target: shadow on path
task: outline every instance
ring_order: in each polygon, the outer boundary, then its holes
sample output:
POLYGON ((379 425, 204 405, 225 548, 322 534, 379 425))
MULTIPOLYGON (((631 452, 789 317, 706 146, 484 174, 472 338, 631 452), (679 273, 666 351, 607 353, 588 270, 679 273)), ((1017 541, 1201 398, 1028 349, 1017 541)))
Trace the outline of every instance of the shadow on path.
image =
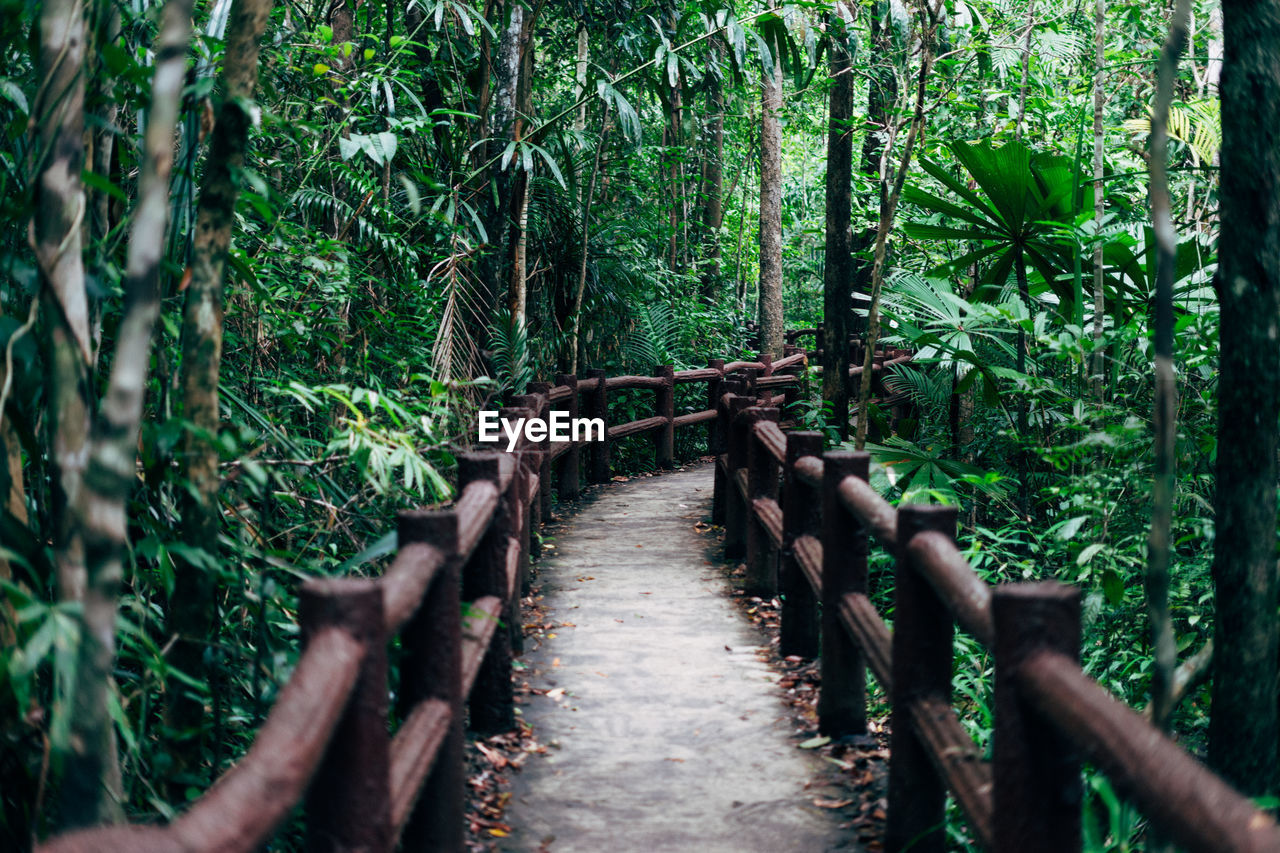
POLYGON ((532 756, 512 781, 512 796, 504 818, 514 831, 498 848, 507 851, 815 851, 860 849, 835 815, 813 805, 823 771, 820 758, 796 748, 772 670, 756 657, 761 637, 732 604, 722 571, 706 559, 709 534, 694 529, 711 514, 712 470, 708 464, 607 487, 583 505, 558 531, 555 551, 538 564, 548 621, 558 627, 522 658, 533 694, 521 708, 540 742, 552 746, 544 756, 532 756))

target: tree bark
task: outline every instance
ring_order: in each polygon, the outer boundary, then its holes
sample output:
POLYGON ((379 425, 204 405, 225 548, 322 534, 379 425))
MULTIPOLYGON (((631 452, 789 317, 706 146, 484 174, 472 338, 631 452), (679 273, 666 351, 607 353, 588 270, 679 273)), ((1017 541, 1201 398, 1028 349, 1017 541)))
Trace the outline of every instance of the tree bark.
MULTIPOLYGON (((505 7, 499 6, 500 23, 504 15, 507 25, 499 28, 500 35, 494 66, 494 82, 491 109, 491 136, 487 147, 489 160, 484 222, 489 245, 480 267, 476 305, 486 315, 494 309, 498 297, 509 289, 511 270, 509 251, 511 233, 518 230, 511 223, 512 182, 519 165, 515 158, 504 164, 501 159, 510 142, 516 138, 521 61, 521 43, 524 27, 524 6, 517 0, 509 0, 505 7)), ((467 324, 476 339, 481 339, 489 316, 479 316, 467 324)))
MULTIPOLYGON (((211 561, 217 560, 221 518, 218 495, 221 483, 216 438, 220 422, 218 386, 222 351, 225 264, 231 240, 240 174, 245 162, 251 118, 247 108, 256 88, 260 42, 271 11, 271 0, 234 0, 226 35, 222 74, 222 99, 213 131, 197 209, 191 276, 184 307, 182 381, 185 419, 190 423, 180 451, 185 488, 181 489, 182 540, 188 547, 203 551, 211 561)), ((204 651, 217 627, 217 573, 205 565, 185 559, 178 565, 169 623, 180 638, 173 651, 172 663, 179 670, 197 679, 205 678, 204 651)), ((199 730, 203 724, 204 708, 181 681, 172 680, 170 720, 179 731, 199 730)), ((190 770, 199 760, 199 739, 176 746, 178 763, 190 770)))
POLYGON ((782 107, 782 71, 780 59, 775 56, 772 76, 764 74, 761 85, 762 99, 760 181, 759 259, 759 292, 758 318, 761 334, 760 349, 777 359, 783 356, 783 320, 781 251, 781 133, 778 114, 782 107))
POLYGON ((579 353, 582 309, 584 300, 589 253, 590 219, 596 182, 599 172, 607 134, 609 128, 610 104, 606 102, 603 111, 602 121, 591 174, 586 191, 583 207, 579 273, 575 289, 572 313, 572 327, 570 340, 569 373, 577 375, 579 366, 579 353))
POLYGON ((1034 32, 1036 5, 1034 0, 1028 6, 1026 29, 1021 60, 1017 117, 1016 115, 1014 141, 1020 141, 1025 120, 1026 105, 1030 66, 1032 36, 1034 32))
POLYGON ((1145 584, 1154 660, 1150 692, 1153 724, 1166 730, 1173 707, 1173 681, 1177 651, 1169 607, 1169 596, 1173 508, 1175 485, 1176 417, 1177 404, 1173 360, 1173 292, 1177 245, 1167 173, 1168 121, 1178 63, 1187 43, 1191 0, 1178 0, 1159 62, 1156 101, 1152 114, 1150 140, 1150 203, 1158 252, 1157 262, 1155 343, 1154 459, 1153 502, 1148 540, 1147 570, 1145 584))
POLYGON ((579 21, 577 28, 574 99, 578 106, 575 112, 573 126, 575 134, 580 137, 585 133, 587 100, 583 97, 586 89, 589 61, 589 37, 585 22, 579 21))
MULTIPOLYGON (((508 308, 514 329, 526 326, 527 300, 527 218, 531 172, 521 167, 512 181, 510 208, 510 230, 507 241, 510 247, 510 274, 508 290, 508 308)), ((533 116, 532 82, 534 77, 535 50, 534 43, 534 26, 542 4, 538 4, 522 21, 519 48, 519 78, 517 86, 516 115, 513 124, 513 139, 524 139, 526 124, 533 116)))
POLYGON ((703 297, 713 299, 721 277, 721 259, 720 230, 723 224, 723 191, 724 121, 725 102, 720 66, 723 61, 723 43, 718 36, 710 41, 713 59, 709 64, 707 79, 707 102, 711 116, 709 124, 710 155, 705 162, 703 225, 703 255, 706 261, 700 278, 703 297))
MULTIPOLYGON (((1095 65, 1094 88, 1093 145, 1094 212, 1095 225, 1100 226, 1105 214, 1103 170, 1104 166, 1103 146, 1105 134, 1104 121, 1105 94, 1104 89, 1105 47, 1105 12, 1106 0, 1095 0, 1095 65)), ((1100 242, 1093 250, 1093 311, 1092 334, 1093 346, 1090 371, 1093 398, 1100 404, 1104 400, 1106 367, 1103 337, 1105 310, 1103 246, 1100 242)))
POLYGON ((824 323, 826 334, 823 356, 823 401, 830 406, 829 416, 843 441, 849 437, 849 352, 847 341, 851 330, 853 261, 851 239, 853 143, 852 134, 853 99, 855 87, 847 30, 854 16, 846 3, 838 1, 830 18, 830 45, 828 69, 831 79, 826 160, 824 278, 824 323))
MULTIPOLYGON (((156 62, 146 128, 139 194, 129 245, 125 286, 125 306, 107 387, 92 433, 87 470, 77 514, 83 528, 87 580, 83 607, 85 631, 77 661, 76 704, 107 730, 94 736, 111 748, 85 778, 64 780, 63 803, 88 793, 77 789, 91 784, 118 796, 119 772, 107 704, 114 662, 115 614, 128 543, 126 506, 136 482, 137 439, 143 406, 153 330, 160 311, 158 282, 164 251, 169 205, 169 180, 174 157, 173 149, 185 79, 193 0, 170 0, 165 7, 156 45, 156 62)), ((98 819, 122 816, 120 805, 112 800, 98 819)), ((91 770, 80 766, 72 774, 91 770)))
MULTIPOLYGON (((883 152, 890 130, 891 113, 898 98, 898 82, 891 63, 892 47, 888 30, 883 21, 888 6, 875 2, 870 13, 870 35, 872 66, 869 76, 866 120, 859 167, 861 173, 877 185, 879 216, 887 205, 887 190, 880 179, 883 152)), ((851 250, 855 254, 852 292, 865 298, 870 296, 873 259, 868 256, 875 243, 876 228, 861 229, 852 240, 851 250)), ((865 325, 854 317, 850 306, 849 324, 852 332, 865 331, 865 325)), ((833 339, 827 336, 828 347, 833 339)), ((870 199, 865 204, 870 207, 870 199)))
POLYGON ((1243 792, 1252 796, 1275 790, 1277 782, 1277 691, 1280 638, 1278 634, 1276 546, 1277 420, 1280 416, 1280 245, 1280 35, 1280 1, 1223 0, 1224 59, 1220 84, 1222 121, 1219 263, 1217 281, 1220 309, 1219 427, 1215 506, 1216 526, 1213 569, 1217 616, 1209 748, 1210 764, 1243 792))
MULTIPOLYGON (((91 362, 90 319, 81 244, 88 202, 81 177, 86 155, 84 130, 86 30, 83 0, 49 0, 40 9, 38 71, 40 84, 34 108, 38 172, 34 176, 33 246, 39 274, 46 389, 46 431, 48 435, 53 556, 61 600, 80 603, 80 642, 75 654, 78 675, 99 659, 101 645, 112 646, 113 636, 103 637, 89 623, 89 582, 85 551, 85 533, 79 514, 89 434, 89 369, 91 362)), ((112 819, 120 813, 113 805, 120 793, 107 787, 119 774, 110 719, 107 714, 108 678, 98 677, 77 686, 69 713, 69 736, 52 741, 61 775, 59 821, 63 828, 86 826, 112 819)))

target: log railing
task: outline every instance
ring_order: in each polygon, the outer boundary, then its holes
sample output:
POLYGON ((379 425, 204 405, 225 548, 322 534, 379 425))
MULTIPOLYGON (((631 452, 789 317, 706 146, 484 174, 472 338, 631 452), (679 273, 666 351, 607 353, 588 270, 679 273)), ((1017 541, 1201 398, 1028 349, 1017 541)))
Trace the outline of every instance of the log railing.
POLYGON ((761 388, 769 405, 798 398, 806 356, 794 347, 779 362, 711 362, 708 368, 680 371, 661 365, 652 376, 559 375, 555 384, 537 383, 499 412, 505 418, 547 417, 552 408, 606 420, 604 441, 519 442, 513 452, 464 453, 458 456, 458 497, 449 509, 402 512, 398 518, 398 554, 382 576, 374 578, 320 578, 307 581, 299 591, 303 649, 292 675, 245 756, 168 826, 125 825, 81 830, 47 840, 40 853, 167 853, 171 851, 252 852, 263 847, 302 804, 308 851, 462 851, 465 847, 465 727, 487 734, 515 728, 511 659, 521 651, 520 596, 528 587, 532 532, 550 509, 553 467, 562 500, 578 497, 584 450, 590 482, 608 482, 610 443, 626 436, 652 432, 657 465, 668 468, 675 464, 674 429, 708 423, 712 442, 725 368, 740 370, 761 388), (609 425, 608 392, 635 388, 655 392, 653 416, 609 425), (674 385, 706 382, 707 409, 676 416, 674 385), (388 690, 388 646, 398 636, 401 647, 398 688, 388 690))
POLYGON ((748 394, 749 376, 727 376, 718 408, 715 518, 725 525, 725 556, 745 559, 747 595, 782 596, 781 654, 821 658, 820 732, 835 737, 866 731, 865 671, 869 668, 892 703, 886 850, 926 853, 945 850, 946 796, 950 791, 982 847, 1001 853, 1074 853, 1082 848, 1082 759, 1105 771, 1163 835, 1186 850, 1219 853, 1280 852, 1280 829, 1268 816, 1082 672, 1079 662, 1080 600, 1079 589, 1055 582, 986 585, 955 546, 956 512, 953 507, 904 505, 895 510, 868 485, 869 454, 823 450, 819 433, 780 431, 777 412, 748 394), (954 629, 958 626, 993 652, 995 664, 995 725, 989 762, 964 730, 951 704, 954 629), (872 537, 896 557, 892 632, 873 606, 866 559, 872 537))

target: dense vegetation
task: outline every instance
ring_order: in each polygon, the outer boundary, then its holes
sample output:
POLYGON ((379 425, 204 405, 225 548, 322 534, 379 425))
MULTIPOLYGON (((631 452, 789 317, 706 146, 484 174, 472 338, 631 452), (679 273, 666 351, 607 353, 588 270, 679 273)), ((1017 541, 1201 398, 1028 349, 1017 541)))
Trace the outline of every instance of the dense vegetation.
MULTIPOLYGON (((244 752, 297 655, 296 584, 301 577, 378 571, 396 509, 449 500, 453 452, 474 442, 475 409, 556 372, 649 372, 656 363, 691 367, 758 346, 781 355, 782 329, 826 324, 822 392, 793 417, 874 453, 879 487, 896 500, 959 503, 972 561, 991 581, 1057 577, 1086 590, 1086 668, 1130 704, 1142 705, 1251 796, 1277 789, 1275 491, 1280 277, 1278 5, 1195 0, 1054 5, 1028 0, 706 3, 366 2, 4 0, 0 26, 0 221, 0 493, 0 846, 17 849, 56 829, 115 819, 169 817, 244 752), (868 335, 917 353, 887 381, 914 409, 891 426, 847 374, 846 334, 868 335)), ((1100 779, 1098 849, 1125 849, 1138 828, 1100 779)), ((974 733, 990 730, 990 683, 959 679, 974 733)))

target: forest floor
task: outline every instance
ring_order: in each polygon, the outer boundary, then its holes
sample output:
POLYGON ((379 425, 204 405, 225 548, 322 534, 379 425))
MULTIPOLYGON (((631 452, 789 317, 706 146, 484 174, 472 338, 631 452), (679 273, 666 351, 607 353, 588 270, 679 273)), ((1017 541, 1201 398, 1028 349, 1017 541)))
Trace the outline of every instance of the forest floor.
POLYGON ((709 525, 712 470, 705 461, 679 471, 598 489, 543 530, 546 546, 525 611, 526 650, 515 677, 522 725, 516 732, 475 741, 471 749, 471 842, 474 850, 877 850, 884 816, 885 726, 873 721, 871 735, 832 743, 818 737, 815 709, 819 676, 815 663, 777 657, 777 602, 745 598, 740 587, 742 568, 719 561, 719 529, 709 525))

